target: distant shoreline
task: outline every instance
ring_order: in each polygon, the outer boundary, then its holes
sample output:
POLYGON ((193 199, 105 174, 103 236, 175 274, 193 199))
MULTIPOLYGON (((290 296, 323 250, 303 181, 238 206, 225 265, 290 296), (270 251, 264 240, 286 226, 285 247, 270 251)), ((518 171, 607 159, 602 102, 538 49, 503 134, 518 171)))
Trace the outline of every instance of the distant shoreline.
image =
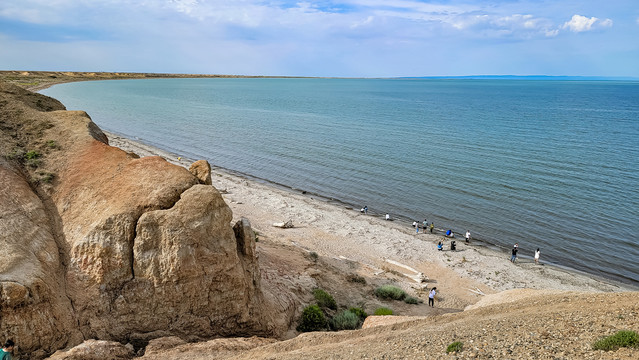
MULTIPOLYGON (((346 78, 344 77, 321 77, 299 76, 255 75, 195 74, 157 73, 117 72, 84 72, 50 71, 6 70, 0 70, 0 81, 5 81, 35 92, 45 89, 54 85, 71 82, 107 80, 177 78, 306 78, 311 79, 346 78)), ((455 80, 531 80, 566 81, 639 81, 639 78, 627 77, 581 76, 518 75, 463 75, 459 76, 425 76, 403 77, 382 77, 385 79, 413 79, 418 80, 422 79, 455 80)), ((380 79, 381 77, 373 77, 369 79, 380 79)))

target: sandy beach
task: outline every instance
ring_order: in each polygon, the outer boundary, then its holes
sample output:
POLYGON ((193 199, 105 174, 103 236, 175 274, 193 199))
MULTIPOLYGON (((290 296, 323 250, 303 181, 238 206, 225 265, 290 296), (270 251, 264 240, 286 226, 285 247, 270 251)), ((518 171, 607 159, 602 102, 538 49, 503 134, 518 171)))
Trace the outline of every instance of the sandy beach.
MULTIPOLYGON (((420 232, 416 234, 412 225, 398 221, 386 221, 383 216, 364 214, 358 209, 333 204, 303 193, 239 176, 217 168, 213 165, 212 181, 233 211, 235 221, 242 217, 248 218, 260 238, 298 247, 321 256, 359 263, 365 276, 378 277, 386 273, 403 274, 405 279, 400 286, 418 293, 423 287, 436 285, 440 292, 441 306, 460 310, 480 300, 483 295, 519 288, 554 290, 607 292, 637 290, 630 286, 590 275, 546 264, 543 260, 543 248, 540 264, 536 265, 532 259, 533 254, 526 254, 514 264, 509 261, 510 254, 489 248, 477 242, 465 243, 462 233, 456 236, 457 251, 450 251, 450 240, 436 230, 434 234, 420 232), (294 228, 282 229, 272 225, 291 220, 294 228), (438 251, 436 243, 444 241, 444 251, 438 251), (422 283, 417 282, 420 275, 427 280, 422 283)), ((189 159, 107 132, 111 145, 141 156, 160 156, 172 163, 188 168, 195 159, 189 159)))

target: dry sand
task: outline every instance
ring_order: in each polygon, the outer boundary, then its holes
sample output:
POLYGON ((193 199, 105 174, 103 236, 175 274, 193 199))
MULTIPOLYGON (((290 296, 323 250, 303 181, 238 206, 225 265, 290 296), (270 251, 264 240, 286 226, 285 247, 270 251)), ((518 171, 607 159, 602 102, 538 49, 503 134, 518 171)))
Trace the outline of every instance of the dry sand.
MULTIPOLYGON (((410 292, 419 294, 422 288, 436 286, 439 292, 437 300, 438 306, 460 310, 480 300, 484 295, 517 288, 601 292, 638 290, 629 286, 578 272, 563 269, 543 263, 543 254, 539 265, 528 259, 518 260, 516 264, 509 262, 510 255, 473 242, 469 245, 465 244, 463 238, 457 240, 457 251, 448 251, 450 241, 445 239, 445 251, 437 251, 436 243, 445 238, 441 235, 419 233, 409 224, 392 221, 384 221, 383 217, 363 214, 357 209, 352 209, 294 191, 242 177, 214 167, 213 172, 213 185, 220 191, 233 212, 235 221, 241 217, 247 217, 260 237, 298 247, 325 257, 357 262, 367 277, 379 277, 386 273, 405 274, 404 281, 399 285, 410 292), (279 223, 292 220, 294 227, 289 229, 274 227, 273 223, 279 223), (422 273, 428 280, 423 283, 415 282, 418 273, 422 273)), ((173 154, 108 132, 110 145, 144 156, 158 155, 170 162, 188 168, 194 160, 179 158, 179 154, 173 154)))

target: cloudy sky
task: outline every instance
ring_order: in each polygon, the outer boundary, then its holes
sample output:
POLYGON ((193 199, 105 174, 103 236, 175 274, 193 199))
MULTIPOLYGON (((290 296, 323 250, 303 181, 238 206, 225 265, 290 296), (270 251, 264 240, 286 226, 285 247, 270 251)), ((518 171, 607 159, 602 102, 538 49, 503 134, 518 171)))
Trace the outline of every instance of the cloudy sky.
POLYGON ((481 74, 611 76, 639 77, 639 0, 501 0, 485 1, 463 0, 346 0, 340 1, 238 0, 232 1, 210 0, 0 0, 0 70, 44 70, 197 73, 213 74, 371 77, 476 75, 481 74))

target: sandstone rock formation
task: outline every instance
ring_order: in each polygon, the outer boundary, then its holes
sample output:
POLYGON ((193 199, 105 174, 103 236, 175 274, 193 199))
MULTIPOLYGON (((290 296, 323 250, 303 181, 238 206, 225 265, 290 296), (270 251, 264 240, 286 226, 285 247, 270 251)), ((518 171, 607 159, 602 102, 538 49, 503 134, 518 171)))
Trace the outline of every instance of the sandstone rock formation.
POLYGON ((88 338, 132 343, 137 348, 158 337, 176 335, 189 340, 230 335, 278 335, 284 331, 281 320, 275 322, 262 293, 253 232, 248 221, 241 221, 236 234, 231 226, 232 214, 220 195, 210 184, 210 165, 199 163, 194 174, 159 157, 139 158, 109 145, 106 137, 83 111, 66 111, 57 101, 10 86, 0 84, 0 152, 0 243, 7 258, 0 265, 0 338, 13 337, 23 352, 36 359, 61 348, 74 346, 88 338))
POLYGON ((212 184, 211 173, 211 166, 207 161, 203 160, 198 160, 190 166, 189 170, 192 174, 198 178, 201 184, 210 185, 212 184))

